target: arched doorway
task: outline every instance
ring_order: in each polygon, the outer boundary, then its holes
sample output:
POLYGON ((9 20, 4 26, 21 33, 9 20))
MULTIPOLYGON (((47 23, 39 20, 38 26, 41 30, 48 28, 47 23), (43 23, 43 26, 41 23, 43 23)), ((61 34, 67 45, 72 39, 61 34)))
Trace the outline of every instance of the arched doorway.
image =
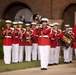
POLYGON ((70 24, 72 28, 76 22, 76 17, 75 19, 76 15, 76 4, 74 3, 75 4, 71 4, 66 7, 62 15, 63 23, 62 29, 63 27, 64 29, 64 24, 70 24))
POLYGON ((31 15, 32 17, 32 12, 30 8, 30 7, 23 3, 19 2, 14 2, 8 6, 4 12, 2 18, 5 19, 18 20, 22 19, 23 18, 24 18, 25 21, 30 21, 31 15), (24 16, 25 17, 23 17, 23 16, 24 16))
POLYGON ((16 13, 16 14, 14 19, 17 20, 21 20, 27 22, 31 21, 31 18, 32 14, 29 9, 25 8, 20 10, 16 13))

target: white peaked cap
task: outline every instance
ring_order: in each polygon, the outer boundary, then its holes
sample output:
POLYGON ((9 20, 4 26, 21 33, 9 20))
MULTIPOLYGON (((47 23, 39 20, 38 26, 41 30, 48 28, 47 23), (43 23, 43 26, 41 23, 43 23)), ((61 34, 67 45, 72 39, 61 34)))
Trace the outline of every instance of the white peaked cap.
POLYGON ((63 26, 68 27, 71 25, 67 24, 63 26))
POLYGON ((12 21, 11 20, 7 20, 4 22, 8 23, 12 23, 12 21))
POLYGON ((47 18, 42 18, 41 21, 47 21, 48 23, 49 19, 47 18))
POLYGON ((18 21, 18 24, 23 24, 23 22, 22 21, 18 21))
POLYGON ((14 21, 13 24, 16 25, 19 23, 14 21))
POLYGON ((29 26, 30 26, 30 23, 27 23, 24 25, 29 26))
POLYGON ((55 22, 54 24, 53 22, 54 26, 57 25, 58 27, 59 23, 55 22))
POLYGON ((34 25, 38 24, 35 22, 30 23, 33 25, 34 25))
POLYGON ((68 28, 71 30, 74 28, 70 27, 68 28))
POLYGON ((55 25, 50 23, 49 25, 52 27, 55 25))

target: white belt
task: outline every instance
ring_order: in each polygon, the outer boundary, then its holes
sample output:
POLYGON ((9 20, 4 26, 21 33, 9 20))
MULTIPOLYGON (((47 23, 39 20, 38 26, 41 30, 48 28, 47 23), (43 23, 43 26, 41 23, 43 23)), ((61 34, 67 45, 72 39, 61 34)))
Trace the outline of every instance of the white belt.
POLYGON ((38 38, 38 35, 34 35, 37 36, 38 38))
POLYGON ((11 38, 11 36, 5 36, 5 38, 11 38))
POLYGON ((55 38, 51 38, 52 41, 56 39, 55 38))
POLYGON ((41 37, 49 38, 49 36, 45 35, 43 36, 38 36, 41 37))
POLYGON ((18 36, 15 36, 15 38, 18 38, 18 36))
POLYGON ((29 42, 31 40, 27 39, 26 38, 26 42, 29 42))

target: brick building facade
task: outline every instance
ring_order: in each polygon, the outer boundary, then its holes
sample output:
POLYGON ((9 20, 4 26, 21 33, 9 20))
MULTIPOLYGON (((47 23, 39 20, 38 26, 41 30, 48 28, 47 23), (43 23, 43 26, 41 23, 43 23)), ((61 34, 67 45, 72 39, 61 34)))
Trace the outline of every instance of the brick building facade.
POLYGON ((76 5, 76 0, 0 0, 0 18, 4 19, 8 18, 12 20, 13 20, 17 12, 22 9, 25 8, 29 9, 32 14, 39 13, 45 17, 49 18, 50 20, 50 22, 55 22, 55 21, 59 22, 62 26, 60 27, 63 27, 63 24, 70 24, 73 28, 73 26, 75 23, 75 19, 76 5))

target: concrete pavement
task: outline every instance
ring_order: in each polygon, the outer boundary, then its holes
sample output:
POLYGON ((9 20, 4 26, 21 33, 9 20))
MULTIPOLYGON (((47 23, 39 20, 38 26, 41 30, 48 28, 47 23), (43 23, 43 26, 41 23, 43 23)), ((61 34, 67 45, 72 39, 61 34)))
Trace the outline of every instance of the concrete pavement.
POLYGON ((36 68, 25 69, 23 70, 19 70, 8 72, 6 72, 0 73, 0 75, 76 75, 76 61, 74 59, 73 63, 69 64, 61 64, 54 66, 52 66, 48 67, 48 70, 40 70, 40 67, 36 68))

